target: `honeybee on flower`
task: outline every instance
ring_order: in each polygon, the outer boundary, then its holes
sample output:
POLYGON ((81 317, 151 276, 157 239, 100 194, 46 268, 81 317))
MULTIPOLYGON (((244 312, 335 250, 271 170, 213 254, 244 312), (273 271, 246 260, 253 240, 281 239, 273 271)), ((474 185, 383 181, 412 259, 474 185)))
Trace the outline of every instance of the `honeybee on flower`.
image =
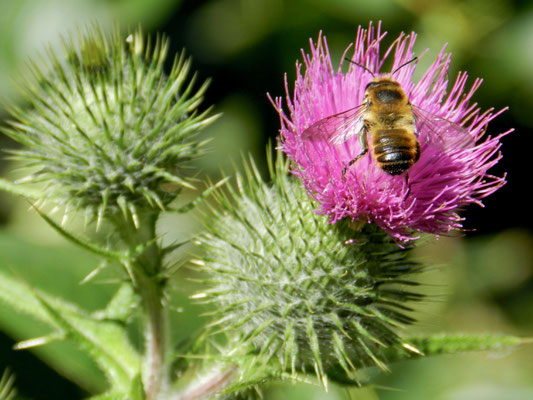
POLYGON ((474 143, 469 133, 459 125, 418 108, 411 104, 403 88, 393 77, 394 73, 417 59, 413 58, 394 70, 391 74, 377 76, 365 67, 354 62, 354 64, 368 71, 374 78, 366 85, 363 103, 356 107, 325 118, 313 124, 303 132, 304 140, 317 141, 325 140, 335 145, 340 145, 356 134, 362 150, 343 168, 343 176, 350 167, 370 152, 381 169, 391 175, 399 175, 407 171, 419 159, 421 148, 420 140, 444 153, 456 147, 467 148, 473 147, 474 143))
POLYGON ((485 137, 488 123, 504 110, 482 112, 471 100, 482 80, 476 79, 469 90, 466 86, 467 74, 460 72, 450 89, 447 74, 450 64, 450 55, 443 49, 416 84, 412 78, 416 67, 413 51, 416 34, 400 35, 381 56, 380 45, 386 34, 371 24, 368 29, 359 28, 353 49, 346 49, 343 59, 351 52, 349 70, 344 74, 342 60, 337 69, 333 67, 325 37, 320 36, 316 45, 311 40, 311 54, 303 54, 304 64, 297 64, 297 75, 293 95, 286 81, 286 101, 288 113, 284 111, 282 97, 273 101, 281 120, 280 147, 293 162, 293 173, 301 179, 310 194, 319 204, 318 212, 328 215, 332 224, 344 218, 376 224, 400 241, 412 240, 420 232, 442 234, 462 227, 462 220, 457 211, 472 203, 481 204, 481 199, 494 192, 505 183, 504 177, 495 177, 486 172, 500 160, 500 138, 511 131, 492 137, 485 137), (394 57, 390 75, 380 72, 388 57, 394 57))

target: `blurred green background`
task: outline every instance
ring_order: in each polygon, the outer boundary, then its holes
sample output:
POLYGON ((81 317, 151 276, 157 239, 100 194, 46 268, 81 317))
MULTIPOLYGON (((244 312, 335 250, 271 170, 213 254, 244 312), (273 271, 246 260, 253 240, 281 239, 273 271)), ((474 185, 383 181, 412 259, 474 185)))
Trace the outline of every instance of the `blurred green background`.
MULTIPOLYGON (((422 277, 429 300, 420 306, 416 315, 420 322, 406 333, 462 332, 467 333, 495 332, 533 336, 533 223, 529 193, 533 118, 533 2, 525 0, 328 0, 0 0, 0 99, 19 102, 14 82, 23 70, 27 57, 35 55, 45 43, 58 44, 58 39, 79 25, 97 21, 106 28, 117 22, 124 26, 142 26, 147 33, 163 32, 171 38, 172 53, 187 48, 201 79, 213 78, 205 104, 214 104, 223 117, 202 134, 213 139, 211 153, 197 163, 204 177, 218 178, 222 172, 231 173, 243 154, 252 153, 259 164, 264 163, 265 143, 276 135, 280 123, 265 94, 283 95, 283 74, 287 72, 290 85, 294 80, 294 62, 300 58, 300 49, 307 50, 309 37, 315 39, 321 29, 326 36, 335 62, 354 37, 358 26, 381 20, 391 42, 400 32, 418 32, 417 53, 429 47, 434 56, 447 41, 449 51, 453 53, 451 79, 461 69, 486 80, 475 97, 482 109, 510 107, 509 111, 492 123, 488 133, 494 135, 513 127, 517 130, 503 140, 504 159, 492 172, 497 175, 508 172, 508 184, 484 202, 487 208, 473 207, 465 211, 467 234, 461 238, 444 238, 418 250, 417 257, 437 265, 422 277)), ((505 354, 476 354, 433 358, 393 365, 391 374, 369 371, 381 400, 420 399, 459 400, 533 399, 533 345, 505 354)), ((93 311, 104 306, 114 287, 107 285, 81 285, 77 283, 98 263, 95 259, 63 242, 21 200, 3 195, 0 199, 0 268, 21 277, 37 286, 59 293, 93 311)), ((0 371, 9 365, 14 372, 22 399, 77 399, 102 389, 103 376, 70 345, 50 345, 33 352, 10 350, 15 341, 47 333, 45 328, 0 306, 0 371), (81 371, 84 378, 74 384, 68 378, 81 371)), ((348 391, 333 387, 326 395, 319 387, 274 385, 267 390, 267 399, 377 399, 373 391, 348 391)), ((178 287, 174 300, 176 311, 173 326, 177 336, 202 324, 187 299, 190 292, 178 287)), ((184 238, 200 228, 194 218, 169 217, 161 222, 160 231, 169 231, 168 240, 184 238)), ((13 165, 4 163, 0 166, 6 176, 16 176, 13 165)), ((188 250, 176 255, 177 263, 187 260, 188 250)), ((1 139, 2 148, 13 146, 5 137, 1 139)), ((7 118, 0 105, 0 119, 7 118)), ((429 64, 430 55, 421 60, 429 64)))

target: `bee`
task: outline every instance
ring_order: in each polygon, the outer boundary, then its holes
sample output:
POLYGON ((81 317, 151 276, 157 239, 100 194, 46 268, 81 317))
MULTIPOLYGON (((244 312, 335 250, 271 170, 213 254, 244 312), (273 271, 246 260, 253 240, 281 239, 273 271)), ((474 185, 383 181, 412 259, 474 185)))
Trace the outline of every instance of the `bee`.
POLYGON ((335 146, 340 145, 357 134, 361 150, 343 169, 343 177, 352 165, 369 153, 383 171, 393 176, 399 175, 409 170, 419 159, 424 143, 440 152, 446 153, 453 149, 468 148, 474 146, 474 140, 466 129, 455 123, 421 109, 410 103, 408 96, 400 83, 392 77, 398 70, 416 60, 415 58, 398 67, 391 73, 377 76, 365 67, 350 60, 349 61, 371 73, 373 78, 366 86, 362 104, 346 111, 326 117, 307 128, 303 133, 304 140, 325 141, 335 146))

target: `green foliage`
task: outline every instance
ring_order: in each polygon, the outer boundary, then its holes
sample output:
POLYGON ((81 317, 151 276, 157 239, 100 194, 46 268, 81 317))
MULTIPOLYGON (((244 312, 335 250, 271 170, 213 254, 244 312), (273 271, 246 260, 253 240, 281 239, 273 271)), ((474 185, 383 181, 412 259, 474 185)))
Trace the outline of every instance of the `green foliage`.
POLYGON ((529 342, 526 340, 518 337, 507 335, 493 335, 489 334, 481 335, 468 335, 440 334, 431 336, 423 337, 405 338, 405 346, 393 348, 386 350, 388 360, 392 362, 408 359, 445 354, 456 354, 473 351, 503 351, 515 348, 516 346, 529 342))
POLYGON ((29 199, 37 199, 40 191, 18 184, 14 183, 4 179, 0 179, 0 189, 15 195, 19 195, 25 197, 29 199))
POLYGON ((14 381, 15 379, 8 369, 5 369, 0 379, 0 400, 14 400, 16 396, 17 392, 14 386, 14 381))
POLYGON ((53 332, 46 340, 26 341, 24 346, 19 344, 19 348, 32 346, 47 343, 54 340, 71 340, 75 343, 95 361, 106 375, 112 388, 123 391, 129 388, 132 379, 140 370, 140 357, 130 344, 123 326, 111 321, 96 320, 73 304, 34 289, 23 283, 4 274, 0 274, 0 298, 14 308, 32 316, 53 328, 53 332))
MULTIPOLYGON (((191 65, 182 52, 165 73, 169 45, 165 38, 145 39, 139 31, 123 37, 117 30, 109 36, 95 26, 62 44, 65 57, 52 49, 32 63, 32 77, 24 84, 28 108, 11 107, 12 119, 5 133, 27 147, 11 151, 12 157, 31 169, 29 177, 13 182, 0 178, 0 189, 30 201, 39 215, 62 237, 85 251, 84 256, 56 251, 52 262, 45 255, 51 253, 29 243, 14 244, 0 237, 4 267, 16 269, 16 276, 0 272, 1 327, 20 340, 15 349, 50 348, 61 342, 72 343, 95 364, 83 369, 79 360, 61 347, 45 359, 63 374, 93 393, 104 391, 91 399, 149 400, 167 398, 253 400, 268 396, 268 383, 281 380, 310 383, 332 381, 346 388, 368 382, 366 367, 395 368, 391 363, 435 355, 487 350, 493 352, 510 349, 528 341, 512 336, 484 335, 432 335, 411 337, 402 330, 414 322, 413 304, 424 299, 414 275, 426 269, 409 258, 411 248, 403 249, 372 225, 355 226, 345 221, 334 226, 314 213, 315 206, 297 182, 289 176, 287 163, 281 159, 270 163, 271 184, 262 179, 253 161, 245 166, 245 177, 237 176, 238 189, 218 190, 225 180, 211 186, 182 206, 170 204, 186 188, 192 188, 194 172, 184 171, 190 161, 203 153, 206 142, 197 133, 217 117, 199 109, 207 84, 195 89, 194 78, 187 80, 191 65), (185 215, 214 194, 218 201, 206 218, 206 233, 197 238, 204 252, 195 262, 205 273, 195 299, 211 304, 212 323, 198 333, 192 333, 194 324, 180 313, 172 331, 167 322, 171 301, 170 279, 186 293, 189 289, 167 256, 185 243, 155 229, 162 211, 185 215), (44 212, 43 201, 62 206, 66 216, 81 210, 101 228, 96 238, 53 219, 44 212), (110 290, 97 286, 76 286, 94 279, 107 265, 122 266, 111 279, 120 285, 109 302, 110 290), (12 310, 32 317, 47 329, 34 329, 12 310), (76 305, 64 288, 77 292, 92 291, 92 297, 80 295, 76 305), (145 345, 137 350, 129 340, 140 333, 145 345), (92 374, 97 367, 107 379, 106 387, 92 374), (173 354, 175 337, 190 336, 173 354), (86 276, 89 264, 97 265, 96 257, 104 261, 86 276), (165 247, 161 236, 166 235, 172 244, 165 247), (226 342, 218 343, 219 333, 224 333, 226 342)), ((236 12, 223 21, 215 10, 227 0, 217 0, 197 8, 214 23, 195 38, 215 36, 222 47, 211 53, 213 58, 236 54, 269 35, 279 22, 281 3, 262 1, 249 8, 247 27, 239 24, 236 12), (254 31, 243 35, 243 27, 254 31)), ((521 269, 514 274, 499 267, 510 260, 517 265, 524 253, 499 240, 492 253, 483 254, 466 288, 469 297, 496 281, 510 286, 525 279, 521 269), (504 273, 507 280, 490 278, 504 273), (504 254, 498 246, 513 249, 504 254)), ((326 6, 305 0, 306 5, 318 4, 331 15, 356 12, 353 3, 340 0, 326 6)), ((0 380, 0 399, 13 399, 13 377, 6 372, 0 380)), ((245 99, 237 103, 235 115, 254 112, 252 104, 245 99)), ((307 21, 314 21, 310 8, 293 5, 307 21)), ((222 157, 235 148, 235 140, 226 141, 222 157)), ((247 140, 259 141, 246 124, 247 140)), ((237 56, 235 68, 250 68, 237 56)), ((231 134, 238 135, 237 124, 229 122, 231 134)), ((385 11, 387 0, 371 5, 385 11)), ((484 23, 484 34, 498 25, 484 23)), ((336 398, 340 390, 330 390, 327 398, 336 398)), ((301 396, 308 398, 319 389, 313 388, 301 396)), ((523 306, 515 313, 524 315, 523 306)))
MULTIPOLYGON (((186 84, 190 63, 183 55, 176 57, 169 75, 165 74, 164 65, 168 50, 168 42, 158 36, 152 43, 138 31, 124 39, 117 31, 109 37, 96 26, 83 34, 78 34, 77 41, 65 40, 63 46, 68 59, 62 60, 51 50, 41 65, 31 64, 33 79, 24 86, 30 108, 11 107, 13 119, 5 132, 27 148, 11 151, 12 156, 35 171, 16 183, 0 182, 0 188, 41 202, 48 201, 64 207, 65 217, 82 210, 88 218, 97 218, 97 230, 106 219, 106 231, 119 234, 104 246, 101 238, 95 241, 65 227, 65 220, 60 224, 35 206, 37 213, 64 239, 104 260, 83 282, 90 280, 108 263, 123 266, 121 278, 126 281, 105 309, 91 314, 60 298, 32 288, 21 281, 2 275, 0 280, 4 291, 0 297, 13 308, 31 315, 52 327, 52 334, 19 343, 18 348, 28 348, 60 340, 70 341, 96 363, 108 380, 107 397, 158 399, 167 389, 169 376, 167 368, 168 342, 167 334, 168 314, 166 307, 167 285, 172 269, 164 260, 166 255, 184 243, 178 243, 165 247, 160 244, 155 227, 160 214, 184 187, 192 187, 183 172, 184 164, 200 154, 205 143, 195 137, 198 131, 216 118, 197 111, 207 84, 194 93, 194 77, 186 84), (133 316, 139 315, 145 342, 142 356, 130 344, 126 329, 133 316), (28 190, 21 189, 21 181, 30 185, 28 190)), ((221 183, 208 188, 190 203, 172 211, 185 214, 203 201, 221 183)))

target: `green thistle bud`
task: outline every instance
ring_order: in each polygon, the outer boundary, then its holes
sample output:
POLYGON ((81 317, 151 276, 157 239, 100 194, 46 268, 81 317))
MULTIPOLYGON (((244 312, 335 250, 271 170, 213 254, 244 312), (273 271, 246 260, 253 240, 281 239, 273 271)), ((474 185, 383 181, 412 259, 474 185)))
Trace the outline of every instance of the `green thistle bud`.
POLYGON ((293 375, 300 371, 313 372, 326 384, 326 377, 339 381, 357 383, 356 370, 375 365, 387 370, 385 349, 403 345, 397 330, 414 321, 408 314, 411 309, 409 303, 424 297, 405 288, 417 285, 407 277, 423 269, 419 264, 407 260, 407 250, 400 248, 389 236, 374 225, 367 224, 356 232, 349 223, 329 224, 326 217, 315 214, 316 205, 297 181, 288 176, 286 162, 279 159, 271 170, 273 184, 269 185, 262 180, 253 164, 246 169, 247 179, 237 178, 238 188, 227 195, 219 193, 220 210, 214 212, 206 224, 208 231, 198 242, 205 251, 205 257, 197 262, 209 276, 210 289, 194 297, 216 306, 215 319, 210 328, 214 332, 225 332, 234 341, 250 346, 270 365, 274 364, 293 375))
POLYGON ((168 40, 158 37, 154 40, 145 39, 139 31, 124 38, 116 31, 111 35, 105 35, 97 26, 78 36, 76 40, 65 40, 63 47, 67 57, 64 61, 51 50, 37 63, 30 63, 33 78, 22 86, 30 107, 23 109, 12 106, 11 113, 14 118, 5 132, 15 140, 25 145, 26 149, 11 151, 14 158, 37 170, 20 182, 42 183, 44 188, 43 198, 70 209, 83 209, 88 214, 99 218, 120 213, 136 217, 138 213, 154 208, 163 209, 176 197, 182 187, 191 185, 183 173, 184 163, 200 154, 204 142, 198 141, 195 134, 215 118, 196 111, 207 87, 207 82, 194 92, 194 79, 187 83, 190 61, 182 54, 176 58, 168 75, 163 71, 168 49, 168 40))

